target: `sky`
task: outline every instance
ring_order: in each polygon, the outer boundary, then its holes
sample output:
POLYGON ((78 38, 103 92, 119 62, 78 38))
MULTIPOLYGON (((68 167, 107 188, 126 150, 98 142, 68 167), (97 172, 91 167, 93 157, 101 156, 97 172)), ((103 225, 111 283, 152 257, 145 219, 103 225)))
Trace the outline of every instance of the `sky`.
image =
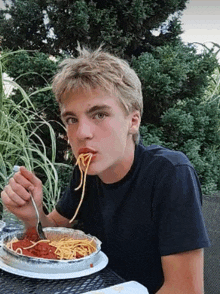
POLYGON ((181 36, 183 41, 191 43, 194 42, 204 43, 208 46, 213 42, 220 44, 220 0, 189 0, 186 8, 183 12, 183 16, 181 17, 182 27, 184 32, 181 36))

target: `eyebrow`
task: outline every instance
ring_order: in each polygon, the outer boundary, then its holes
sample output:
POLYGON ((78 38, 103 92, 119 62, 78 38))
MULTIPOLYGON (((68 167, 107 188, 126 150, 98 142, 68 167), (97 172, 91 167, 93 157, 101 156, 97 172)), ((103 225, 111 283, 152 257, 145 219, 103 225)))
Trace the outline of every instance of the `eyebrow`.
MULTIPOLYGON (((103 104, 99 105, 97 105, 93 106, 86 111, 86 114, 90 114, 96 112, 96 111, 111 110, 111 107, 107 105, 103 104)), ((63 111, 65 112, 61 113, 61 117, 64 118, 67 116, 75 116, 77 115, 73 112, 75 111, 63 111)))
POLYGON ((93 106, 86 111, 87 114, 90 114, 97 111, 104 110, 110 110, 111 108, 110 106, 103 104, 99 105, 97 105, 93 106))

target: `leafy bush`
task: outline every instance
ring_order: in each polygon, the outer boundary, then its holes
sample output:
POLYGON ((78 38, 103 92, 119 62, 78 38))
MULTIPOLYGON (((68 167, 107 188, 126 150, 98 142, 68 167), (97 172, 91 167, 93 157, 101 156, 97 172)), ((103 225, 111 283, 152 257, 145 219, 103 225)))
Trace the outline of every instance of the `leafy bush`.
POLYGON ((173 45, 171 44, 159 47, 149 52, 142 53, 139 57, 133 57, 132 62, 132 66, 138 74, 141 80, 143 88, 144 105, 143 124, 150 123, 158 126, 160 124, 161 116, 167 110, 175 105, 178 101, 188 99, 194 99, 203 95, 209 81, 209 77, 213 72, 217 64, 216 56, 211 51, 196 55, 195 48, 191 47, 187 47, 180 43, 173 45))
POLYGON ((178 149, 183 151, 189 158, 195 167, 199 175, 202 185, 204 193, 214 193, 220 189, 220 182, 219 178, 220 170, 220 138, 219 134, 220 120, 219 98, 208 102, 204 101, 200 102, 193 100, 185 101, 179 110, 190 114, 191 120, 186 120, 182 125, 182 130, 181 127, 181 114, 175 122, 169 112, 164 114, 163 120, 166 126, 169 120, 169 127, 164 134, 167 142, 173 139, 170 134, 176 133, 176 141, 178 145, 178 149), (188 128, 186 127, 188 122, 188 128))
MULTIPOLYGON (((56 157, 58 162, 65 162, 63 159, 64 153, 67 146, 66 140, 63 139, 65 132, 60 117, 58 104, 55 99, 50 87, 53 75, 54 75, 57 69, 57 64, 59 59, 52 58, 47 54, 41 52, 21 50, 14 54, 7 54, 7 52, 2 52, 3 64, 3 68, 6 73, 18 83, 27 94, 38 113, 43 113, 46 121, 48 121, 55 131, 57 147, 56 157)), ((50 141, 50 136, 48 132, 48 128, 44 125, 42 125, 40 135, 46 147, 48 152, 52 153, 50 141)), ((22 93, 17 88, 11 96, 15 103, 24 106, 23 97, 22 93)))
POLYGON ((155 145, 164 145, 163 136, 162 130, 158 128, 153 125, 148 124, 140 127, 140 131, 141 137, 142 140, 144 145, 146 146, 154 144, 155 145))
POLYGON ((141 133, 144 145, 156 144, 164 146, 168 148, 184 152, 188 157, 198 173, 200 181, 202 185, 202 190, 204 194, 213 194, 220 190, 220 135, 220 109, 219 105, 220 101, 220 96, 208 100, 194 99, 196 100, 189 99, 178 103, 173 107, 167 110, 162 117, 161 128, 149 125, 145 125, 141 127, 141 133))
MULTIPOLYGON (((193 95, 189 95, 188 99, 180 99, 171 107, 166 110, 161 117, 160 124, 154 125, 153 126, 148 124, 141 127, 141 132, 144 144, 146 145, 153 144, 158 144, 176 150, 180 150, 186 154, 197 171, 202 187, 202 192, 205 194, 213 194, 220 190, 220 104, 220 65, 217 63, 214 73, 206 76, 208 84, 206 88, 204 88, 204 95, 193 95)), ((216 56, 220 51, 220 46, 215 44, 217 50, 209 49, 211 54, 215 51, 216 56)), ((147 74, 150 79, 151 68, 147 74)), ((175 66, 171 69, 171 73, 175 70, 175 66)), ((204 66, 208 61, 204 59, 204 66)), ((197 83, 196 87, 200 87, 200 83, 197 83)), ((157 70, 155 70, 155 74, 157 74, 157 70)), ((194 89, 192 88, 192 94, 194 89)))
MULTIPOLYGON (((7 79, 3 79, 2 71, 0 70, 0 191, 5 186, 12 171, 14 165, 25 165, 30 170, 34 171, 36 174, 43 181, 44 199, 44 203, 45 209, 49 212, 53 209, 59 197, 61 188, 58 176, 57 169, 62 168, 69 168, 69 166, 62 164, 57 164, 55 160, 56 158, 56 139, 54 131, 50 124, 44 120, 43 115, 37 113, 35 108, 26 92, 14 81, 7 81, 20 91, 22 99, 17 105, 10 95, 5 95, 3 86, 7 79), (51 146, 51 150, 50 157, 48 157, 47 148, 38 133, 43 129, 47 128, 51 146)), ((0 57, 0 68, 1 70, 1 62, 4 57, 0 57)), ((45 91, 50 88, 46 88, 45 91)))

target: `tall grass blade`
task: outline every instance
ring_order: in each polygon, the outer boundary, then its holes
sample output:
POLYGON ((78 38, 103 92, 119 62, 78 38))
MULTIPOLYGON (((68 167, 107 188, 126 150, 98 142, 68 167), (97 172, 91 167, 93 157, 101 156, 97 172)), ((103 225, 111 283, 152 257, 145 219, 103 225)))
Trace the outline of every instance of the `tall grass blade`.
POLYGON ((0 126, 1 124, 2 119, 2 115, 3 99, 4 93, 3 84, 3 80, 2 65, 0 60, 0 126))
MULTIPOLYGON (((42 113, 38 114, 30 98, 30 97, 37 93, 51 90, 50 86, 38 90, 29 95, 24 90, 15 80, 5 79, 3 80, 2 73, 2 62, 3 58, 0 55, 0 123, 0 190, 3 189, 12 170, 14 165, 24 165, 27 169, 36 173, 42 181, 43 185, 44 198, 43 200, 45 208, 51 212, 60 196, 61 188, 58 173, 59 168, 70 170, 69 165, 56 163, 56 136, 54 130, 49 122, 45 121, 42 113), (4 91, 3 82, 9 83, 12 86, 20 91, 22 98, 19 104, 16 104, 13 99, 14 92, 7 94, 4 91), (47 128, 50 137, 51 145, 51 154, 48 158, 48 150, 40 135, 41 130, 46 128, 47 128)), ((5 56, 14 53, 9 53, 4 55, 5 56)), ((20 50, 16 52, 22 52, 20 50)))

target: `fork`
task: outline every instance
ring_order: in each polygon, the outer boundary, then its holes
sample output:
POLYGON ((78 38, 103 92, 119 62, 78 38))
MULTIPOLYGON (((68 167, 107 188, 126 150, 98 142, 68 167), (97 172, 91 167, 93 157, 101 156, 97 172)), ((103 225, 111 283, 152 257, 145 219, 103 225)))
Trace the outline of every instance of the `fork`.
POLYGON ((37 222, 36 229, 38 234, 41 240, 42 239, 46 239, 46 237, 43 231, 43 228, 40 220, 38 208, 37 207, 33 197, 32 194, 30 194, 32 203, 35 209, 36 214, 37 218, 37 222))
MULTIPOLYGON (((42 239, 46 239, 45 234, 44 234, 42 226, 39 215, 39 212, 33 197, 31 193, 30 194, 31 200, 35 210, 37 219, 36 229, 38 234, 41 240, 42 239)), ((20 167, 16 165, 16 166, 13 167, 13 175, 14 173, 19 171, 20 167)))

